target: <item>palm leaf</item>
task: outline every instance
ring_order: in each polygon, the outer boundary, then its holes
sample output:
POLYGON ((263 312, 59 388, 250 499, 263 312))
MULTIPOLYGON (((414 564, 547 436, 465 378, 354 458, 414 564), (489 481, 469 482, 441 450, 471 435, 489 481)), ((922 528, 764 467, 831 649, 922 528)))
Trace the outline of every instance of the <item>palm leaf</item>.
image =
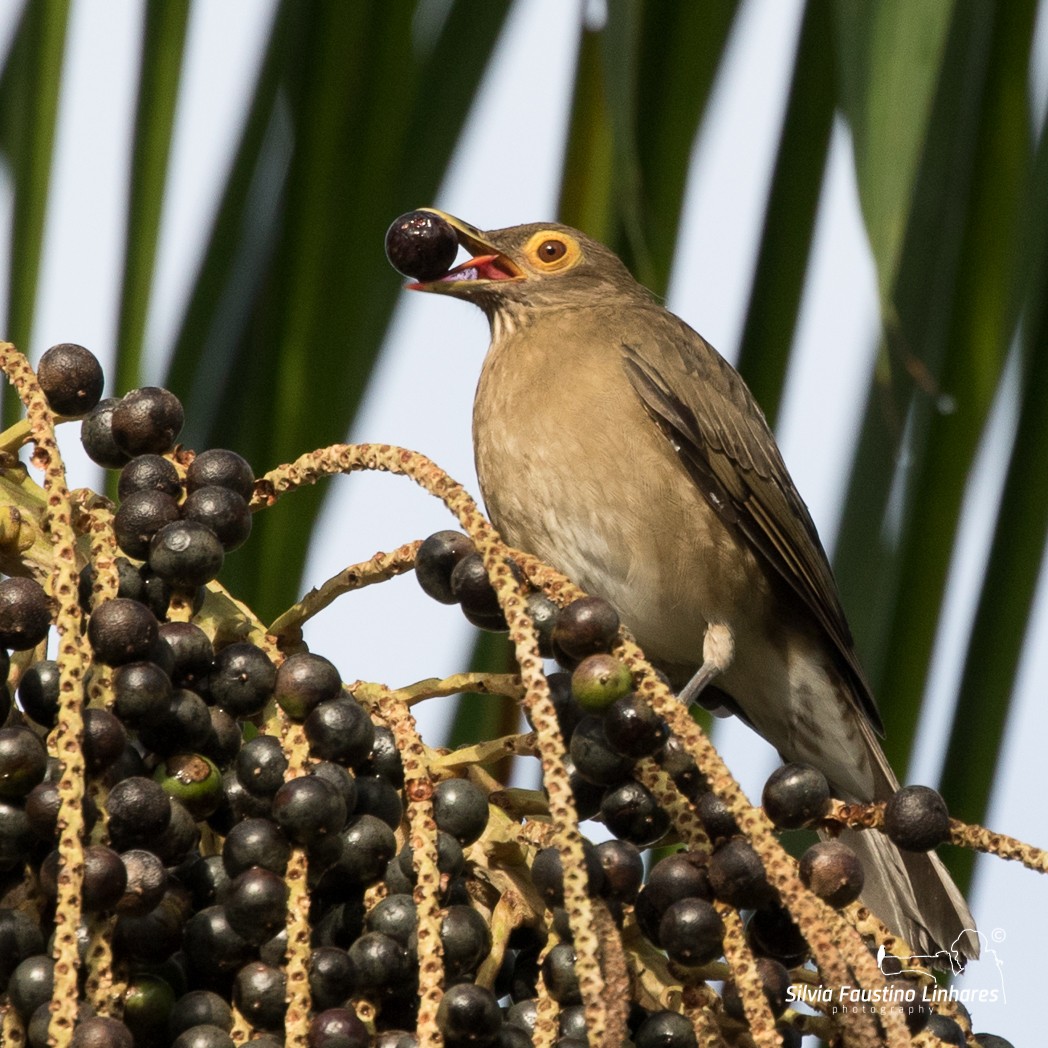
MULTIPOLYGON (((285 2, 279 9, 252 110, 171 367, 168 383, 187 398, 188 441, 196 446, 236 446, 259 470, 342 438, 361 399, 398 291, 394 282, 376 278, 385 268, 381 245, 387 224, 399 213, 432 198, 505 15, 506 4, 454 5, 443 24, 415 26, 409 5, 343 5, 285 2)), ((260 516, 252 542, 229 566, 230 583, 265 617, 294 600, 310 532, 323 493, 314 489, 260 516), (280 563, 280 572, 262 569, 280 563)))

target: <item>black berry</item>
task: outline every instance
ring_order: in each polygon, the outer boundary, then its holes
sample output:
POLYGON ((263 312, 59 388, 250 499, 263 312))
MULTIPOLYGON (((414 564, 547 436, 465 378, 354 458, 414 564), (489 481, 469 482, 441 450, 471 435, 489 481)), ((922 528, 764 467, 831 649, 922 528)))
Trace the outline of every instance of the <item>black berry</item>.
POLYGON ((439 215, 426 211, 413 211, 401 216, 394 221, 386 233, 385 248, 388 260, 400 273, 421 281, 434 280, 444 275, 450 268, 455 259, 458 249, 458 240, 455 230, 439 215))
POLYGON ((82 346, 70 343, 63 343, 52 346, 42 355, 37 368, 38 380, 52 410, 57 414, 69 417, 81 417, 94 408, 100 399, 104 383, 104 375, 100 364, 94 354, 82 346))

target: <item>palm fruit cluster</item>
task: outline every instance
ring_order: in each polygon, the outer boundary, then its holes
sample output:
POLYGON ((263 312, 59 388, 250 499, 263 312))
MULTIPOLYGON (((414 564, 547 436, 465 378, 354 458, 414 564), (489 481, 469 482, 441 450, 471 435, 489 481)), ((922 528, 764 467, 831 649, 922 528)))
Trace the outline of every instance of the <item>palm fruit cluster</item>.
MULTIPOLYGON (((1044 852, 950 820, 939 796, 923 787, 905 788, 889 806, 842 806, 816 770, 791 764, 769 778, 760 807, 751 806, 702 732, 621 630, 615 611, 525 555, 506 549, 465 492, 422 455, 382 445, 333 445, 258 477, 234 450, 181 447, 182 407, 171 391, 147 387, 102 400, 103 373, 88 350, 67 344, 47 351, 35 372, 13 346, 0 345, 0 364, 26 405, 27 417, 0 435, 0 1037, 0 1044, 86 1048, 276 1048, 599 1046, 686 1048, 718 1044, 912 1043, 1008 1047, 1003 1038, 974 1033, 964 1006, 947 1000, 872 1016, 799 1001, 796 988, 816 983, 884 986, 873 952, 888 933, 861 904, 862 863, 836 836, 843 826, 888 834, 902 847, 922 850, 950 841, 998 852, 1044 870, 1044 852), (267 625, 221 585, 223 561, 250 537, 252 515, 304 484, 361 468, 406 475, 444 500, 464 530, 440 532, 352 567, 267 625), (302 644, 301 623, 337 596, 413 569, 423 589, 483 629, 508 632, 519 672, 425 681, 407 688, 352 680, 352 665, 338 665, 302 644), (447 751, 419 738, 410 707, 470 687, 522 704, 531 730, 447 751), (119 475, 117 504, 89 490, 68 491, 55 430, 77 417, 88 455, 119 475), (542 764, 542 790, 508 789, 489 770, 506 756, 542 764), (792 859, 779 839, 814 826, 826 837, 792 859)), ((424 257, 428 216, 413 250, 424 257)))

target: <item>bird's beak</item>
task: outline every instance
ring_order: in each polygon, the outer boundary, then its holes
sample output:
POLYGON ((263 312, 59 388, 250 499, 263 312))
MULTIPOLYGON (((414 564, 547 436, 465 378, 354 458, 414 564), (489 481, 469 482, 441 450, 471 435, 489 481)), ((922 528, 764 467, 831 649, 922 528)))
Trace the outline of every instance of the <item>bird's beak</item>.
POLYGON ((525 273, 494 244, 484 238, 484 234, 473 226, 450 214, 433 208, 419 209, 439 216, 455 230, 460 245, 470 252, 473 257, 435 280, 415 282, 407 285, 407 289, 439 293, 452 294, 483 284, 488 284, 498 281, 517 280, 524 279, 525 273))

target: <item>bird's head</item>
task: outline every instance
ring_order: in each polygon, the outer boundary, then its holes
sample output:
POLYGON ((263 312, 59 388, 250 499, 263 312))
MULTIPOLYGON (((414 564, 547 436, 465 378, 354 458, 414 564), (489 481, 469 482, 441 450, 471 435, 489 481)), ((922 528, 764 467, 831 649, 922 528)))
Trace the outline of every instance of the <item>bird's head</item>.
POLYGON ((556 223, 534 223, 483 232, 454 216, 434 209, 422 209, 442 218, 454 231, 460 245, 473 257, 437 278, 408 285, 409 289, 445 294, 473 302, 491 318, 499 315, 519 320, 536 311, 577 307, 595 302, 605 302, 611 297, 651 297, 610 249, 575 229, 556 223))

